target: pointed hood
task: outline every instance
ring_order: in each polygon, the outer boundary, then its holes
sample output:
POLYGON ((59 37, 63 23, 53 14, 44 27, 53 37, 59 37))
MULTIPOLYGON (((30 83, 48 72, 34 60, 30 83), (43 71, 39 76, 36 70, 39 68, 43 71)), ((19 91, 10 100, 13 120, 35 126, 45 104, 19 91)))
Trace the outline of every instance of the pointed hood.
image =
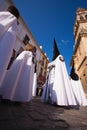
POLYGON ((57 46, 55 38, 54 37, 54 41, 53 50, 53 57, 52 61, 56 59, 58 56, 59 54, 60 56, 60 53, 57 46))
POLYGON ((74 80, 79 80, 79 76, 75 73, 74 64, 74 62, 71 70, 70 77, 74 80))

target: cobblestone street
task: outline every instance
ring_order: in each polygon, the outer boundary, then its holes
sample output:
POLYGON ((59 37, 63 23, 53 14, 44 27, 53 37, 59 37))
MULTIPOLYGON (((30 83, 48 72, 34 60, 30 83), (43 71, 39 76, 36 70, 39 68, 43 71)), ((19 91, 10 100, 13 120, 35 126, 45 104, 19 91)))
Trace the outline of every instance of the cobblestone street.
POLYGON ((87 130, 87 107, 75 107, 71 108, 65 107, 54 106, 49 104, 43 103, 40 101, 40 97, 36 97, 31 101, 32 102, 19 104, 7 102, 0 102, 0 130, 35 130, 70 130, 87 130))

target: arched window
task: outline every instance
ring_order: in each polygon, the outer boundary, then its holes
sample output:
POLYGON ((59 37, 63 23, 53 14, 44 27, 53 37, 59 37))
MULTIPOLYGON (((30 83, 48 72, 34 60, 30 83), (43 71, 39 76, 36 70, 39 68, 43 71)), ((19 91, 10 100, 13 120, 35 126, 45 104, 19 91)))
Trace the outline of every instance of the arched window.
POLYGON ((87 15, 85 15, 85 19, 87 20, 87 15))
POLYGON ((80 16, 80 20, 84 20, 84 17, 82 16, 80 16))

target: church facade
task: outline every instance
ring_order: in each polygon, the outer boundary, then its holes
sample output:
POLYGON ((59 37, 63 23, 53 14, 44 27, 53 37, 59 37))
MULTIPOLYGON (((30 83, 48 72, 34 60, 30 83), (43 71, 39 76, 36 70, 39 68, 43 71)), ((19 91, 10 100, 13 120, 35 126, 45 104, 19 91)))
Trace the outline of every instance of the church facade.
POLYGON ((76 12, 76 16, 74 26, 74 40, 75 38, 74 50, 71 61, 70 65, 72 66, 72 65, 74 61, 75 72, 78 74, 82 84, 84 90, 87 97, 87 10, 82 8, 78 8, 76 12))

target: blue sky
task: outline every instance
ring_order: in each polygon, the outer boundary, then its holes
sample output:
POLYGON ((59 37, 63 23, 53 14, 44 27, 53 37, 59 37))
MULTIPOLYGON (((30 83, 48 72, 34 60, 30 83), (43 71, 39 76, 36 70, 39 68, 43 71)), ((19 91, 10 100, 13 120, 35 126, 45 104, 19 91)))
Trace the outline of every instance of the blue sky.
POLYGON ((28 26, 30 30, 38 44, 42 46, 43 48, 44 54, 45 52, 50 61, 52 60, 53 52, 53 41, 54 37, 55 37, 59 51, 64 56, 66 65, 69 74, 70 72, 70 65, 71 57, 73 53, 74 37, 73 30, 75 18, 75 14, 78 7, 84 8, 87 9, 87 0, 13 0, 13 1, 15 5, 18 9, 27 26, 28 26))

